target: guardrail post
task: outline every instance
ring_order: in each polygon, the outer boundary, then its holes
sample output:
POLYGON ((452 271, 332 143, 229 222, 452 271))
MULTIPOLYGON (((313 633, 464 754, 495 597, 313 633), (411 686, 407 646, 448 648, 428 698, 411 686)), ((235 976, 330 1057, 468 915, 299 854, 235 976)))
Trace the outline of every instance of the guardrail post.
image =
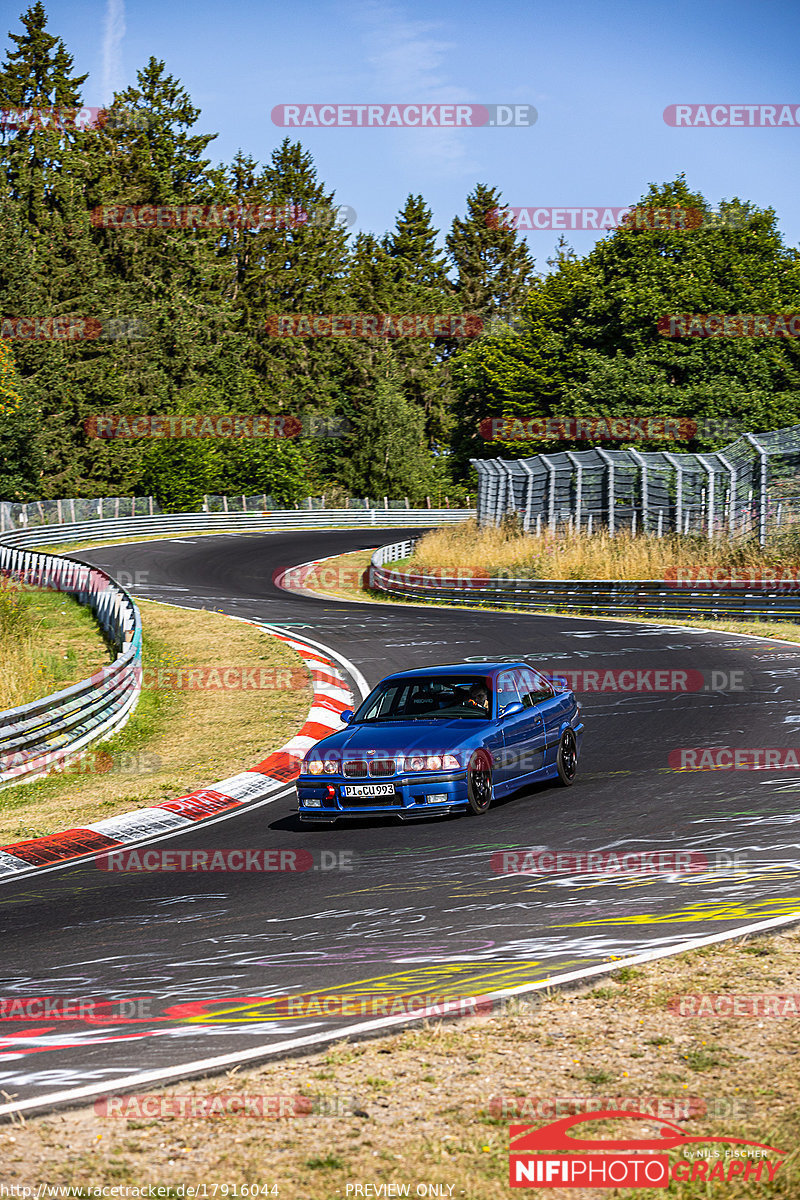
POLYGON ((712 465, 708 463, 704 455, 697 453, 696 458, 706 470, 708 477, 708 510, 707 535, 709 539, 713 538, 714 508, 715 510, 715 473, 712 465))
POLYGON ((730 498, 728 516, 728 525, 732 537, 735 533, 735 503, 737 480, 737 471, 733 466, 721 453, 717 452, 716 457, 728 471, 730 478, 730 498))
POLYGON ((519 464, 526 475, 526 490, 525 513, 523 520, 523 531, 529 533, 532 513, 533 497, 533 472, 525 460, 520 460, 519 464))
POLYGON ((768 452, 752 433, 748 433, 744 436, 757 451, 760 459, 759 530, 759 541, 762 546, 766 543, 767 531, 768 485, 768 452))
POLYGON ((683 469, 680 463, 672 453, 664 452, 664 457, 670 464, 675 472, 675 486, 676 490, 675 513, 675 527, 679 535, 682 531, 682 509, 683 487, 683 469))
POLYGON ((548 522, 551 532, 555 530, 555 506, 556 468, 547 455, 543 454, 539 456, 549 473, 548 482, 548 522))
POLYGON ((606 464, 607 470, 608 500, 608 527, 610 536, 615 536, 615 494, 614 463, 607 452, 599 447, 596 448, 597 453, 606 464))
MULTIPOLYGON (((642 515, 642 529, 644 533, 648 533, 650 528, 649 513, 648 468, 646 462, 640 453, 634 449, 630 449, 629 452, 636 462, 639 464, 641 472, 641 493, 642 515)), ((634 513, 634 525, 635 523, 635 511, 634 513)))
POLYGON ((576 534, 580 532, 580 518, 582 502, 582 492, 583 470, 582 466, 573 452, 567 451, 567 456, 575 469, 576 473, 575 527, 576 534))

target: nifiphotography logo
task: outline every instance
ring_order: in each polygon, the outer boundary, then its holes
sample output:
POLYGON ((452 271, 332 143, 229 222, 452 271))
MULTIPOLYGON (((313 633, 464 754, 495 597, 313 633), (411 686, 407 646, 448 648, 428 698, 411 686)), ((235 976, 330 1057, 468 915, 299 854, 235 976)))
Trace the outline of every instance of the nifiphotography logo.
POLYGON ((677 1124, 642 1113, 619 1110, 606 1110, 566 1117, 541 1127, 526 1125, 510 1125, 510 1187, 640 1187, 667 1188, 671 1181, 731 1181, 738 1178, 753 1183, 771 1183, 782 1164, 783 1151, 771 1146, 738 1138, 686 1134, 677 1124), (639 1119, 656 1131, 642 1138, 612 1139, 574 1137, 570 1132, 572 1126, 605 1119, 614 1120, 639 1119), (683 1148, 684 1154, 673 1162, 664 1151, 683 1148), (693 1152, 689 1148, 705 1143, 704 1148, 693 1152))

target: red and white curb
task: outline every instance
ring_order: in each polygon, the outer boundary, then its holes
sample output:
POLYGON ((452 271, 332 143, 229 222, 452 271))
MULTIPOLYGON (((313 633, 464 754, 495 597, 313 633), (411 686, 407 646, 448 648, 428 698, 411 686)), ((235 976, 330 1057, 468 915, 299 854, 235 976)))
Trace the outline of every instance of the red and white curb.
MULTIPOLYGON (((244 806, 281 790, 298 776, 302 757, 317 741, 341 728, 340 712, 356 706, 344 675, 323 647, 254 621, 245 622, 263 629, 301 655, 312 677, 313 701, 303 727, 281 748, 250 769, 181 797, 53 834, 0 847, 0 881, 39 867, 45 867, 189 828, 195 823, 244 806)), ((364 690, 366 685, 358 670, 347 664, 358 687, 364 690)))

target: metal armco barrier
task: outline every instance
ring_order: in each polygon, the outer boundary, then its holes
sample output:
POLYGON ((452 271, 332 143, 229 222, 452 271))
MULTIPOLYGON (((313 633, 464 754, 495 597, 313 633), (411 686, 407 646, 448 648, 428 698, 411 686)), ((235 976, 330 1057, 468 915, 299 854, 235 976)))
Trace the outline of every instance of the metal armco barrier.
POLYGON ((190 532, 311 530, 320 528, 405 527, 426 527, 454 523, 476 517, 472 509, 374 509, 281 510, 261 513, 237 512, 168 514, 37 526, 3 534, 3 543, 10 546, 41 546, 75 542, 190 532))
POLYGON ((455 604, 565 611, 598 615, 621 615, 674 618, 698 616, 749 619, 800 619, 800 585, 794 584, 773 591, 744 586, 730 587, 691 585, 680 586, 653 580, 620 581, 598 580, 496 579, 483 576, 452 578, 405 573, 389 569, 385 565, 413 554, 414 540, 381 546, 372 557, 369 578, 370 588, 408 599, 455 604))
POLYGON ((0 788, 39 775, 65 763, 88 744, 109 736, 124 725, 137 702, 141 688, 141 623, 138 610, 130 596, 103 571, 54 556, 32 552, 4 544, 0 546, 0 575, 23 586, 61 591, 92 610, 104 634, 117 653, 113 662, 82 682, 21 707, 0 712, 0 788))

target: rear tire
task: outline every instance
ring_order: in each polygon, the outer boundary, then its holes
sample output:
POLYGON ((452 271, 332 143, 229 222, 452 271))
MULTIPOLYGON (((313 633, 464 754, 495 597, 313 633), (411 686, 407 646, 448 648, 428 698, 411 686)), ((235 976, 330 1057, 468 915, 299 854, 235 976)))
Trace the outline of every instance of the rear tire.
POLYGON ((567 728, 562 733, 557 752, 556 760, 558 779, 561 785, 567 787, 572 786, 577 773, 578 757, 577 740, 574 732, 571 728, 567 728))
POLYGON ((481 815, 487 811, 491 804, 493 797, 493 789, 491 763, 487 755, 481 751, 477 751, 473 756, 468 767, 467 776, 468 805, 467 812, 472 815, 481 815))

